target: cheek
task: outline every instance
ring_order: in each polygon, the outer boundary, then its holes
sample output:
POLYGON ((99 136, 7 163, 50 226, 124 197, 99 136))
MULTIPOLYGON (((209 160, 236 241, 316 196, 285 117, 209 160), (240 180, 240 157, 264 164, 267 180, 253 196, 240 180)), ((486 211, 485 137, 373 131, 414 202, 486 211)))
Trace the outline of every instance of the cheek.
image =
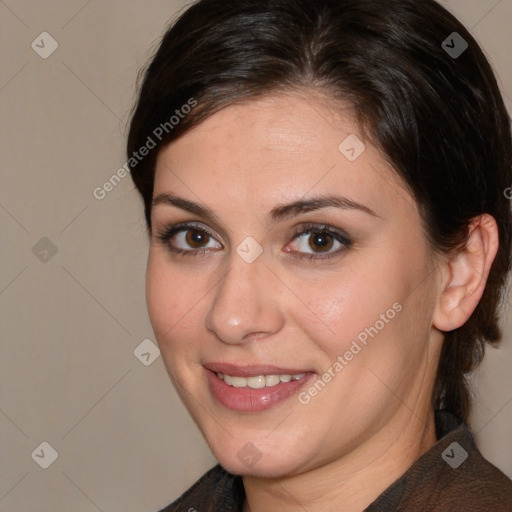
POLYGON ((382 259, 377 270, 372 271, 372 265, 347 265, 346 270, 341 269, 333 275, 326 276, 316 281, 296 281, 294 285, 298 297, 302 298, 308 307, 299 307, 295 316, 296 322, 300 324, 303 331, 307 333, 309 338, 325 345, 324 349, 332 354, 340 354, 350 346, 351 342, 359 337, 364 340, 366 332, 377 322, 377 327, 382 329, 381 315, 384 315, 385 329, 389 331, 389 326, 398 315, 393 305, 406 295, 408 287, 403 275, 398 274, 396 260, 391 265, 382 259))
POLYGON ((182 272, 171 271, 171 266, 161 261, 155 256, 149 257, 146 274, 146 301, 150 320, 160 348, 164 351, 172 347, 175 349, 178 341, 193 335, 192 331, 200 325, 198 318, 200 311, 199 304, 204 294, 203 290, 193 285, 195 281, 188 278, 182 272))

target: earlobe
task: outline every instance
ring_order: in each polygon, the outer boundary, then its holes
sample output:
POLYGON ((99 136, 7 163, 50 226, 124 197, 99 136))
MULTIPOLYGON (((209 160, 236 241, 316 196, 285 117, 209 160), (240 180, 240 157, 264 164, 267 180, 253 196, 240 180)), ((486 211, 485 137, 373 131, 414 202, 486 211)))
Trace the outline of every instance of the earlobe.
POLYGON ((433 317, 433 326, 442 331, 446 332, 456 329, 464 324, 472 314, 483 294, 491 266, 497 252, 499 244, 499 237, 497 225, 495 220, 490 214, 483 214, 473 219, 470 226, 468 241, 466 247, 444 263, 446 271, 441 290, 433 317))

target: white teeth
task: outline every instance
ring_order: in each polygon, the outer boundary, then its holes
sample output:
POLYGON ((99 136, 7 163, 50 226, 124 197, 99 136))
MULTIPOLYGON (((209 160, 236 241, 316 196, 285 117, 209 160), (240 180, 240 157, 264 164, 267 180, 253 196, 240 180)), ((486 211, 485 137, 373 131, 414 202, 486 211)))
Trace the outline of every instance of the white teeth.
POLYGON ((254 389, 260 389, 264 387, 271 387, 283 382, 283 383, 298 380, 307 375, 304 373, 292 375, 287 374, 281 375, 263 375, 247 377, 233 376, 217 372, 217 377, 222 380, 227 384, 237 388, 248 387, 254 389))
POLYGON ((275 385, 279 384, 280 380, 280 376, 278 375, 269 375, 265 377, 265 383, 267 387, 275 386, 275 385))
POLYGON ((231 385, 234 387, 241 388, 239 387, 244 387, 247 385, 247 381, 245 378, 236 376, 232 376, 231 379, 231 385))
POLYGON ((264 376, 253 376, 255 377, 250 377, 245 379, 247 383, 247 386, 253 389, 260 389, 266 386, 266 380, 264 376))

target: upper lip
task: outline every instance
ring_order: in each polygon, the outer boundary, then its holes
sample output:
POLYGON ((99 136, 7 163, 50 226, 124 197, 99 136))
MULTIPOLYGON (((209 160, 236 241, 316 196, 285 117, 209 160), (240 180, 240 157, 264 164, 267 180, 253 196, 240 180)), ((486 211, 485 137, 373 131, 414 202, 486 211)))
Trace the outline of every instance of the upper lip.
POLYGON ((247 377, 265 375, 296 375, 310 372, 309 370, 292 368, 285 368, 272 365, 255 365, 241 366, 228 363, 214 362, 209 362, 202 365, 210 371, 236 376, 247 377))

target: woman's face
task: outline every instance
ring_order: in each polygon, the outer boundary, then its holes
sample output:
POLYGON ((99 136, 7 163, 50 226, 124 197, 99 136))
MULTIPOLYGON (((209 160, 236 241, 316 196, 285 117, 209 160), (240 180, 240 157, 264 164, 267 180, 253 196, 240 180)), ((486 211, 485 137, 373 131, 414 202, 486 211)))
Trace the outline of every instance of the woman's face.
POLYGON ((289 94, 270 97, 224 108, 160 152, 157 160, 152 217, 153 232, 148 262, 146 291, 149 315, 167 370, 179 394, 220 463, 231 472, 244 475, 279 476, 302 472, 359 452, 365 465, 383 453, 401 432, 431 407, 431 393, 437 355, 432 319, 436 301, 436 280, 415 202, 374 146, 361 147, 361 136, 347 108, 334 118, 324 99, 289 94))

